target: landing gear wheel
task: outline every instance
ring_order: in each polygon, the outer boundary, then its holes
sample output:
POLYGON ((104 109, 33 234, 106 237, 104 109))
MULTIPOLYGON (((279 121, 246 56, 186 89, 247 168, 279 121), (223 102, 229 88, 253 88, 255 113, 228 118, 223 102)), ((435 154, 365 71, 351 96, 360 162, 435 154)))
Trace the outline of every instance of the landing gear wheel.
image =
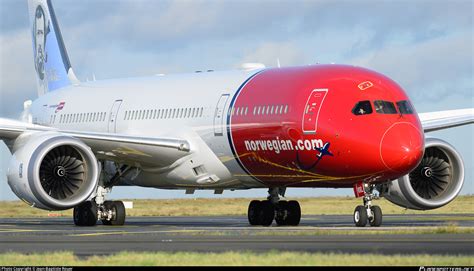
POLYGON ((367 223, 368 219, 367 211, 365 207, 361 205, 360 205, 356 207, 354 213, 354 222, 357 227, 365 227, 367 223))
POLYGON ((370 225, 374 227, 379 227, 382 223, 382 211, 380 207, 375 205, 374 206, 370 206, 372 207, 370 208, 372 212, 373 216, 369 221, 370 225))
POLYGON ((86 201, 75 207, 73 213, 73 217, 75 225, 80 226, 95 226, 97 222, 98 218, 97 209, 97 205, 94 203, 96 202, 86 201))
POLYGON ((275 216, 275 220, 278 226, 286 226, 288 222, 288 202, 286 201, 279 201, 277 205, 276 215, 275 216))
MULTIPOLYGON (((107 210, 111 210, 113 202, 114 201, 106 201, 102 204, 104 205, 104 209, 107 210)), ((103 219, 101 220, 103 225, 112 225, 112 224, 111 220, 103 219)))
POLYGON ((261 201, 255 200, 254 200, 250 202, 248 210, 248 220, 251 226, 252 225, 261 225, 260 219, 260 215, 262 207, 261 201))
POLYGON ((273 204, 269 201, 267 199, 266 201, 262 201, 261 204, 260 221, 262 226, 270 226, 272 223, 275 217, 275 208, 273 204))
POLYGON ((295 226, 299 225, 301 218, 301 209, 299 203, 296 201, 289 201, 288 204, 288 210, 287 225, 294 226, 295 226))
POLYGON ((122 201, 109 201, 106 207, 112 211, 112 218, 109 222, 111 223, 109 225, 117 226, 121 226, 124 225, 126 216, 125 207, 122 201))

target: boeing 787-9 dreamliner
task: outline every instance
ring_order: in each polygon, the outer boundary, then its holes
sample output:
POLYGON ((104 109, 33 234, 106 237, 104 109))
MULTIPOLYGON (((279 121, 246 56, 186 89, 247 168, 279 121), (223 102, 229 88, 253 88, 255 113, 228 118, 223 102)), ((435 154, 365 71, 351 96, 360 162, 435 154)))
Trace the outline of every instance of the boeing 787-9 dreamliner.
POLYGON ((268 188, 268 199, 249 202, 248 220, 251 225, 269 226, 275 220, 278 225, 299 225, 301 215, 299 202, 285 200, 286 188, 307 187, 353 188, 356 196, 363 198, 363 203, 354 209, 355 226, 380 226, 382 222, 382 208, 372 204, 375 195, 384 197, 392 203, 410 209, 423 210, 439 208, 456 198, 464 182, 464 165, 458 151, 442 139, 424 136, 430 132, 474 123, 474 108, 418 114, 403 89, 395 82, 382 74, 360 67, 333 64, 270 68, 255 64, 233 71, 212 71, 141 78, 80 82, 74 74, 52 5, 50 0, 28 0, 39 98, 27 105, 24 120, 0 119, 0 136, 13 154, 7 175, 8 183, 14 193, 27 204, 45 210, 61 210, 74 208, 74 223, 79 226, 94 226, 99 220, 105 225, 123 225, 125 221, 124 202, 105 200, 113 186, 127 185, 192 191, 205 189, 217 191, 268 188))

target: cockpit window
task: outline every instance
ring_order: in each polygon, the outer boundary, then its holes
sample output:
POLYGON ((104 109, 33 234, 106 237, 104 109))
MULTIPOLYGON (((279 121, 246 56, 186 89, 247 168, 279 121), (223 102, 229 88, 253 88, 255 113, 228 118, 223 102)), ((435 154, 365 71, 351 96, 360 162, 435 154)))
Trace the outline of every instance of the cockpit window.
POLYGON ((398 109, 401 114, 413 114, 414 112, 413 108, 410 103, 410 102, 405 100, 403 101, 398 101, 397 103, 398 109))
POLYGON ((373 112, 372 107, 370 101, 359 101, 355 106, 352 111, 353 114, 358 115, 363 115, 370 114, 373 112))
POLYGON ((397 114, 397 111, 394 104, 393 103, 388 101, 376 100, 374 103, 375 110, 377 113, 386 114, 397 114))

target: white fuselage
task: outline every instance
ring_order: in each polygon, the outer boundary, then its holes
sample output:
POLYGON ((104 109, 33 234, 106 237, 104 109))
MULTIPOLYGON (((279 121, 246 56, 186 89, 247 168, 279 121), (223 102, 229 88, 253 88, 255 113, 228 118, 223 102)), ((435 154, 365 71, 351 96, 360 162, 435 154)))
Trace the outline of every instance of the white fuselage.
POLYGON ((182 180, 170 176, 146 165, 136 165, 143 169, 129 183, 135 185, 166 188, 192 187, 201 188, 240 188, 263 187, 258 181, 246 175, 233 157, 227 134, 227 116, 231 100, 245 81, 260 70, 242 71, 244 70, 225 72, 205 72, 192 74, 157 76, 146 78, 127 79, 89 82, 50 92, 34 101, 30 111, 33 123, 56 128, 62 130, 120 134, 147 137, 184 137, 192 131, 199 135, 216 156, 223 162, 231 174, 224 180, 212 185, 206 184, 190 184, 183 175, 182 180), (232 177, 238 173, 239 178, 232 177))

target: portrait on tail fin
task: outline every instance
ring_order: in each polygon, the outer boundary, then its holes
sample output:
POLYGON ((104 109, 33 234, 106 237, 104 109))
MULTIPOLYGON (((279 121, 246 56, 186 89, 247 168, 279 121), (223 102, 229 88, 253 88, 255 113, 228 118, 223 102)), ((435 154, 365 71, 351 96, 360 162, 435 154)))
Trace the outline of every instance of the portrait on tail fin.
POLYGON ((49 27, 50 23, 44 9, 41 5, 37 5, 35 13, 33 23, 33 30, 34 54, 35 68, 38 78, 40 85, 46 89, 47 85, 46 74, 46 63, 48 59, 47 56, 46 46, 47 36, 50 31, 49 27))

